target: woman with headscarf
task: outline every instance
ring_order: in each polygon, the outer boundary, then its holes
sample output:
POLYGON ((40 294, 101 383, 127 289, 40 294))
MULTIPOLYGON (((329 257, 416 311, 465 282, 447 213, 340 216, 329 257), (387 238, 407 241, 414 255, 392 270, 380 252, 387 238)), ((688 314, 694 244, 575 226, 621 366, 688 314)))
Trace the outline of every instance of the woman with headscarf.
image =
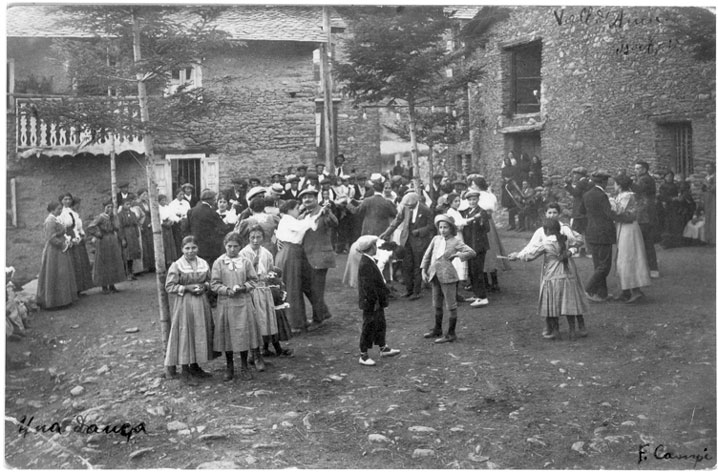
POLYGON ((80 215, 72 208, 80 202, 69 193, 65 193, 59 197, 59 201, 62 205, 62 211, 58 218, 65 228, 66 234, 71 239, 72 243, 68 251, 73 262, 74 274, 78 295, 84 295, 83 292, 95 286, 92 281, 92 267, 90 263, 85 243, 85 233, 80 215))
POLYGON ((42 261, 37 288, 37 304, 46 309, 55 308, 69 305, 78 299, 76 281, 74 276, 67 276, 74 273, 73 263, 69 250, 72 243, 70 238, 66 236, 66 227, 59 219, 63 206, 58 202, 52 202, 47 206, 48 214, 44 224, 44 238, 46 242, 42 255, 42 261))

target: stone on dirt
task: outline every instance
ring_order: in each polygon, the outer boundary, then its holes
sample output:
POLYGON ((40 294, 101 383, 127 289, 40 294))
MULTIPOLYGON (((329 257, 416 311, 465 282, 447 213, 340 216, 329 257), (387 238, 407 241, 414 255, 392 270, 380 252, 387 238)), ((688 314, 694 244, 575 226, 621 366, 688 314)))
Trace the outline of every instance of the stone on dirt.
POLYGON ((435 451, 431 449, 426 449, 418 448, 414 450, 412 454, 412 458, 429 457, 430 457, 435 455, 435 451))
POLYGON ((183 423, 179 421, 173 421, 167 424, 167 430, 170 431, 177 431, 187 429, 187 424, 183 423))
POLYGON ((240 468, 239 464, 232 461, 212 461, 208 462, 202 463, 197 466, 197 469, 236 469, 240 468))
POLYGON ((138 327, 132 327, 130 328, 125 329, 126 334, 127 333, 136 333, 140 331, 138 327))
POLYGON ((489 457, 471 453, 468 454, 468 459, 474 462, 480 463, 485 462, 489 460, 489 457))
POLYGON ((437 431, 435 429, 431 427, 423 426, 417 425, 419 426, 413 426, 409 427, 409 431, 416 432, 432 433, 437 431))
POLYGON ((76 396, 81 395, 84 391, 84 387, 80 386, 76 386, 70 391, 71 395, 76 396))
POLYGON ((129 455, 130 459, 134 459, 148 452, 153 451, 153 448, 144 448, 133 452, 129 455))
POLYGON ((108 366, 107 365, 103 365, 103 366, 95 371, 95 372, 97 375, 101 375, 106 373, 110 370, 108 366))
POLYGON ((203 440, 206 441, 224 439, 228 438, 228 435, 223 433, 210 433, 199 436, 199 440, 203 440))
POLYGON ((370 442, 377 443, 387 443, 392 441, 387 437, 381 434, 369 434, 368 439, 370 442))

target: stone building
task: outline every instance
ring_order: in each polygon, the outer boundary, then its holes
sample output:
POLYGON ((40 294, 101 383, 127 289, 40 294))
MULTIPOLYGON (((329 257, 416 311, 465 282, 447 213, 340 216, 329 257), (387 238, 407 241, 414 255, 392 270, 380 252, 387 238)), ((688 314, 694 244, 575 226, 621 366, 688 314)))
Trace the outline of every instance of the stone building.
MULTIPOLYGON (((322 7, 266 6, 232 6, 216 20, 216 27, 229 33, 233 41, 241 42, 241 46, 219 51, 204 59, 201 66, 177 70, 172 85, 196 85, 223 94, 223 100, 229 105, 223 115, 187 124, 187 132, 180 136, 157 136, 155 144, 156 167, 154 171, 159 193, 172 194, 184 182, 193 183, 197 189, 226 190, 233 178, 255 176, 268 180, 273 172, 283 172, 302 163, 311 166, 324 160, 322 113, 323 103, 319 73, 319 46, 328 40, 322 26, 322 7)), ((38 271, 43 244, 41 230, 48 202, 68 191, 82 199, 81 214, 86 221, 101 210, 101 202, 111 196, 110 157, 111 142, 107 140, 80 147, 82 138, 39 122, 29 110, 29 102, 37 98, 70 95, 73 91, 66 67, 53 53, 53 44, 64 38, 90 39, 92 35, 63 20, 61 13, 37 6, 12 6, 7 11, 8 104, 6 120, 7 134, 8 203, 7 262, 32 276, 38 271)), ((346 168, 369 172, 380 168, 378 121, 351 107, 339 94, 334 94, 336 150, 346 156, 346 168)), ((118 136, 115 141, 117 182, 128 181, 133 192, 146 187, 144 143, 133 136, 118 136)), ((340 32, 344 22, 333 14, 332 25, 340 32)))
MULTIPOLYGON (((566 7, 507 7, 508 18, 488 27, 485 46, 476 48, 469 60, 484 67, 485 75, 470 89, 472 167, 487 175, 498 190, 502 159, 511 151, 541 157, 545 176, 566 177, 572 167, 581 165, 593 170, 600 167, 614 172, 624 168, 631 172, 634 160, 643 159, 651 164, 652 172, 671 169, 697 181, 704 175, 704 164, 715 159, 716 61, 701 62, 694 58, 683 37, 677 36, 671 25, 684 20, 681 8, 566 7)), ((458 7, 449 11, 463 25, 472 19, 482 7, 458 7)))

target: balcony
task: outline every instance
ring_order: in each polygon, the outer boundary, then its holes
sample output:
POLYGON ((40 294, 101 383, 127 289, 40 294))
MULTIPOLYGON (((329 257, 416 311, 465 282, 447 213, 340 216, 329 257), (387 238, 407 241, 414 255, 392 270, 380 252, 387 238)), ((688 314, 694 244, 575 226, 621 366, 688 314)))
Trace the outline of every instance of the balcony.
MULTIPOLYGON (((109 155, 113 151, 117 154, 130 150, 141 154, 145 152, 144 141, 139 137, 130 133, 114 133, 114 135, 105 135, 97 130, 68 128, 42 119, 42 103, 60 102, 65 97, 55 96, 29 96, 23 93, 23 96, 14 96, 16 119, 16 140, 15 149, 18 157, 25 158, 43 155, 53 157, 79 154, 84 153, 109 155)), ((139 114, 136 100, 118 100, 113 105, 113 113, 126 117, 128 122, 139 114)), ((73 99, 80 109, 82 105, 98 99, 86 98, 88 99, 73 99)))

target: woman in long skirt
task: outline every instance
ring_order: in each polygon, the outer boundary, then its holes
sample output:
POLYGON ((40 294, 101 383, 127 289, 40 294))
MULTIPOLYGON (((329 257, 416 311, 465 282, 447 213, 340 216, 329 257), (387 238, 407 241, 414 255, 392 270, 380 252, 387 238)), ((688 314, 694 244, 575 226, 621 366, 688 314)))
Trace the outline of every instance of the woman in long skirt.
POLYGON ((495 224, 493 219, 493 215, 498 209, 498 199, 489 189, 488 184, 483 176, 478 175, 470 180, 472 187, 477 189, 480 192, 478 206, 487 212, 489 219, 489 231, 487 235, 489 242, 489 247, 486 253, 484 267, 484 275, 485 283, 489 292, 500 292, 498 277, 498 271, 509 271, 510 267, 506 260, 498 258, 497 256, 506 256, 506 252, 501 241, 495 224))
POLYGON ((114 284, 126 279, 122 257, 121 248, 117 234, 118 226, 113 214, 113 203, 110 201, 103 204, 104 211, 87 227, 87 233, 92 235, 96 240, 95 258, 92 275, 94 285, 102 287, 102 293, 107 294, 118 291, 114 284))
POLYGON ((167 268, 179 257, 178 254, 173 232, 173 226, 179 225, 179 217, 176 216, 168 205, 168 198, 164 195, 158 195, 159 211, 159 216, 161 221, 163 244, 165 259, 165 264, 167 268))
MULTIPOLYGON (((265 235, 264 231, 259 224, 248 228, 247 233, 249 244, 240 251, 240 256, 245 258, 252 264, 258 279, 254 289, 251 293, 254 306, 254 312, 260 331, 265 349, 271 339, 276 339, 278 331, 275 309, 271 290, 266 281, 268 273, 274 265, 274 259, 270 251, 262 246, 265 235)), ((265 367, 260 350, 253 350, 254 365, 258 371, 263 371, 265 367)))
POLYGON ((543 227, 546 238, 542 245, 537 245, 528 251, 515 252, 508 255, 510 260, 530 261, 544 255, 539 296, 538 314, 545 319, 547 328, 543 337, 547 339, 560 339, 559 328, 559 316, 566 316, 569 327, 569 339, 574 340, 576 336, 575 325, 578 320, 578 335, 583 338, 586 334, 583 315, 587 312, 588 306, 583 286, 566 243, 567 237, 561 233, 561 227, 558 220, 547 219, 543 227))
POLYGON ((306 329, 307 321, 304 297, 302 290, 302 261, 305 257, 302 245, 303 237, 307 230, 316 228, 316 217, 308 217, 299 221, 299 202, 295 200, 289 200, 280 207, 281 218, 276 233, 279 250, 276 260, 276 264, 282 271, 287 289, 287 301, 289 305, 287 313, 294 334, 306 329))
POLYGON ((611 200, 612 209, 615 213, 616 225, 616 246, 614 267, 623 293, 615 298, 630 304, 645 296, 640 288, 651 285, 649 269, 645 248, 640 227, 636 219, 637 204, 634 194, 630 189, 632 180, 627 175, 619 175, 614 178, 619 191, 615 198, 611 200))
POLYGON ((165 288, 169 295, 172 316, 169 336, 164 364, 167 378, 177 377, 176 365, 182 365, 181 380, 190 385, 195 384, 191 377, 207 377, 212 376, 200 368, 199 363, 208 362, 212 357, 212 315, 207 293, 210 288, 210 268, 207 262, 197 256, 198 248, 195 237, 189 236, 184 238, 182 248, 183 256, 173 263, 168 270, 165 288))
POLYGON ((136 280, 134 273, 134 261, 138 259, 141 265, 142 255, 139 220, 136 215, 132 210, 132 206, 135 196, 131 194, 125 200, 118 212, 119 229, 118 234, 123 250, 123 254, 127 267, 127 280, 136 280))
POLYGON ((142 212, 142 216, 140 219, 141 243, 142 249, 142 263, 143 267, 146 272, 155 272, 155 266, 154 247, 151 217, 151 211, 149 201, 149 193, 143 189, 138 192, 137 206, 142 212))
POLYGON ((78 292, 78 295, 85 295, 81 293, 93 287, 92 274, 92 269, 86 247, 85 242, 85 234, 81 218, 74 208, 80 202, 69 193, 65 193, 58 198, 62 206, 62 211, 58 219, 65 227, 66 233, 73 242, 68 251, 73 261, 74 274, 78 292))
POLYGON ((239 255, 241 246, 239 233, 231 232, 224 237, 224 245, 226 253, 217 258, 212 267, 211 286, 212 291, 218 294, 217 305, 213 315, 215 329, 213 338, 214 350, 225 353, 227 365, 224 381, 231 381, 234 377, 234 353, 239 351, 241 364, 238 375, 241 380, 252 380, 252 375, 248 366, 248 354, 250 350, 258 349, 261 342, 261 332, 254 313, 254 306, 251 293, 256 285, 257 277, 251 262, 239 255))
POLYGON ((75 272, 69 250, 71 244, 70 239, 66 237, 65 227, 58 219, 62 211, 62 205, 58 202, 51 202, 47 208, 49 214, 44 223, 44 235, 46 243, 42 255, 42 263, 37 285, 37 304, 46 309, 67 306, 78 299, 75 277, 69 275, 75 272))

